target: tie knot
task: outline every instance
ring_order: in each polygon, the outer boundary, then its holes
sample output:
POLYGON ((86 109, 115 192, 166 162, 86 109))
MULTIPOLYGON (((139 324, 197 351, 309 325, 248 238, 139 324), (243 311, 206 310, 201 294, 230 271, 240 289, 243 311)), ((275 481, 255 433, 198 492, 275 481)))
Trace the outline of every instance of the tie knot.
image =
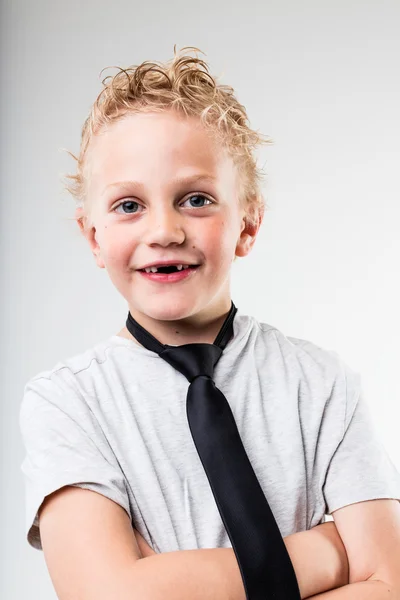
POLYGON ((167 345, 165 349, 159 353, 159 356, 184 375, 188 379, 190 383, 198 376, 203 375, 213 378, 214 369, 221 355, 223 350, 219 347, 213 344, 203 343, 194 343, 181 345, 176 347, 167 345))

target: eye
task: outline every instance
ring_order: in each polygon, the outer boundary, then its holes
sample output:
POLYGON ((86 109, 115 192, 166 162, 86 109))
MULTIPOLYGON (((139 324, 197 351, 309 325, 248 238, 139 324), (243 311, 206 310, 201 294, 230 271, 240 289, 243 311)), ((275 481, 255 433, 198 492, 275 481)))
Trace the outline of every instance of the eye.
POLYGON ((213 204, 213 203, 209 198, 202 194, 194 194, 192 195, 186 199, 182 205, 186 202, 190 200, 191 202, 194 198, 195 200, 195 205, 190 208, 201 208, 205 205, 203 204, 199 205, 199 201, 201 204, 205 199, 209 204, 213 204))
POLYGON ((118 204, 113 208, 113 212, 117 212, 117 208, 118 208, 124 205, 130 205, 129 209, 133 208, 135 210, 129 210, 129 212, 117 213, 118 214, 134 214, 139 211, 138 210, 134 208, 137 207, 141 206, 140 204, 134 201, 130 200, 125 200, 127 201, 123 201, 118 204))

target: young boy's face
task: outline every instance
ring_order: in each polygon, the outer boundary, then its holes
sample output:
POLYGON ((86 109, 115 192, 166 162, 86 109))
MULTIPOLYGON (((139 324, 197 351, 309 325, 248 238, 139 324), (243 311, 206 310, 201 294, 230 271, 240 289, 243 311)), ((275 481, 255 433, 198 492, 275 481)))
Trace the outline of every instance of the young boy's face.
POLYGON ((213 143, 198 120, 194 118, 185 119, 175 112, 131 114, 116 122, 92 140, 88 157, 88 199, 92 206, 93 227, 85 234, 95 255, 98 266, 106 269, 114 285, 127 300, 131 314, 141 322, 141 316, 159 321, 180 320, 200 315, 204 318, 216 318, 230 309, 230 268, 235 255, 243 256, 249 252, 255 239, 255 232, 245 227, 245 212, 239 204, 239 184, 237 170, 232 160, 221 147, 213 143), (159 275, 150 276, 140 270, 145 266, 171 260, 176 264, 200 266, 184 272, 186 277, 173 281, 159 275))

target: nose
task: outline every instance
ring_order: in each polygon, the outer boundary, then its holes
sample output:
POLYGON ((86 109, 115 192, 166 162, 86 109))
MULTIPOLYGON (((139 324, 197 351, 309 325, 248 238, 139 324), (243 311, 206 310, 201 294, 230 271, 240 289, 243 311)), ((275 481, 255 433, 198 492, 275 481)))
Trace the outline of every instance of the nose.
POLYGON ((171 244, 181 244, 185 239, 185 234, 183 229, 183 225, 181 221, 181 217, 173 207, 164 206, 162 207, 159 206, 150 213, 149 211, 146 225, 147 225, 145 233, 143 236, 142 240, 149 245, 154 245, 167 246, 171 244))

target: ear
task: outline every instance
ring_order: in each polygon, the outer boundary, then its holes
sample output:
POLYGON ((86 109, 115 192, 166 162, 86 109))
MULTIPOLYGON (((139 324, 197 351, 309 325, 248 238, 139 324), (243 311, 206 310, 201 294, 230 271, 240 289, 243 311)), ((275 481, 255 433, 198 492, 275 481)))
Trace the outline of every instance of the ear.
POLYGON ((82 207, 78 207, 75 211, 75 219, 82 233, 88 242, 92 252, 95 258, 97 266, 100 268, 105 268, 105 265, 101 256, 101 250, 96 238, 96 231, 95 226, 87 227, 87 218, 85 215, 82 207))
POLYGON ((235 255, 239 257, 247 256, 250 252, 254 244, 260 227, 263 219, 264 213, 263 211, 258 211, 256 218, 256 222, 253 224, 248 221, 247 215, 243 216, 241 233, 239 239, 237 243, 235 255))

